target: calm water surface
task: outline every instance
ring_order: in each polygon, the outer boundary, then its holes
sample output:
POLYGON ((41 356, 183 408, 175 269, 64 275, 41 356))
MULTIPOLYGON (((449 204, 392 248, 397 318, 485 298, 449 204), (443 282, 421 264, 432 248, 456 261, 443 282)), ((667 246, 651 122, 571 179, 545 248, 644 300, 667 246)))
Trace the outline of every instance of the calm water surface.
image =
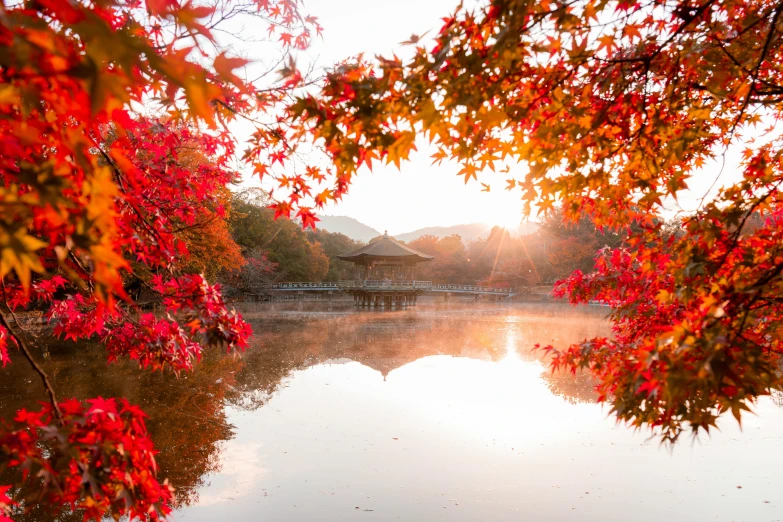
MULTIPOLYGON (((243 358, 209 357, 192 376, 174 381, 125 366, 107 367, 94 356, 77 358, 65 349, 47 362, 64 396, 126 395, 150 413, 150 428, 160 449, 161 472, 177 486, 179 507, 172 518, 183 521, 246 520, 285 521, 479 520, 484 521, 768 521, 783 520, 780 471, 783 467, 783 410, 771 400, 762 400, 740 429, 727 418, 719 432, 693 443, 686 437, 672 452, 606 417, 608 411, 595 403, 591 382, 583 376, 550 375, 532 348, 535 343, 564 344, 607 331, 601 308, 577 309, 559 305, 451 304, 423 303, 412 311, 358 312, 343 304, 306 303, 246 305, 242 310, 257 331, 251 347, 243 358)), ((19 361, 3 374, 2 415, 35 399, 37 384, 19 361), (21 391, 9 384, 27 380, 31 384, 21 391)))

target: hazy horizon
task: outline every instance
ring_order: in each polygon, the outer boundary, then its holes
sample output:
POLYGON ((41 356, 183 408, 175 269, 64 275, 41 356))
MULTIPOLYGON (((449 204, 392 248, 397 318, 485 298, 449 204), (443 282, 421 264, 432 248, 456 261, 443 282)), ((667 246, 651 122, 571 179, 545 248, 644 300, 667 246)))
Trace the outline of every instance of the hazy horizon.
MULTIPOLYGON (((418 231, 418 230, 432 228, 450 228, 473 225, 484 225, 490 228, 496 226, 500 226, 511 230, 516 228, 522 223, 512 226, 504 225, 487 221, 459 222, 451 224, 425 224, 408 229, 379 228, 363 221, 358 218, 339 213, 339 206, 336 207, 336 213, 321 212, 317 213, 319 217, 332 218, 349 218, 354 219, 360 223, 374 229, 380 233, 388 232, 389 235, 394 236, 402 235, 418 231)), ((528 221, 535 224, 535 220, 532 219, 528 221)))

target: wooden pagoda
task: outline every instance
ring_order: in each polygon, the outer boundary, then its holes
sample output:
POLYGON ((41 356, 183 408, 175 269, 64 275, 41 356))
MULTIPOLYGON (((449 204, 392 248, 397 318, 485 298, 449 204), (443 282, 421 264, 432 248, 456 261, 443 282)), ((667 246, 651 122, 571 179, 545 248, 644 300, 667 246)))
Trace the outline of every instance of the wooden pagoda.
POLYGON ((415 267, 418 263, 431 261, 433 257, 417 251, 398 242, 385 233, 382 238, 358 249, 336 257, 355 264, 354 280, 340 282, 340 288, 354 296, 354 303, 360 306, 400 307, 416 304, 417 296, 433 287, 431 281, 415 281, 415 267))

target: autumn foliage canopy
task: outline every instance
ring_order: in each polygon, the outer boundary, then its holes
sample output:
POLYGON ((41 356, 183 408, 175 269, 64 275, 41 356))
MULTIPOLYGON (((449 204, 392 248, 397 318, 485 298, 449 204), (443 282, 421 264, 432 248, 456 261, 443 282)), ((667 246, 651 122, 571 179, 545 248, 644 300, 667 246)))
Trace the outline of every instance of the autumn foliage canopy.
MULTIPOLYGON (((15 319, 16 312, 43 308, 59 336, 103 343, 110 361, 125 356, 152 370, 187 371, 207 346, 243 350, 250 327, 226 307, 219 288, 183 266, 191 254, 183 233, 225 213, 226 186, 236 179, 235 163, 275 185, 274 216, 298 217, 305 226, 315 227, 314 209, 345 195, 355 174, 379 161, 399 165, 426 139, 432 144, 435 161, 458 161, 466 181, 498 171, 505 189, 518 190, 532 212, 546 212, 560 204, 568 220, 591 219, 596 226, 628 233, 624 246, 600 251, 593 273, 576 272, 555 290, 576 303, 598 300, 612 305, 613 337, 592 339, 552 354, 553 367, 586 368, 598 378, 600 394, 622 421, 657 429, 662 438, 674 441, 684 429, 709 429, 725 411, 737 416, 757 397, 783 387, 781 369, 781 299, 783 284, 782 138, 776 125, 783 109, 782 4, 767 1, 499 0, 450 15, 432 41, 412 37, 413 57, 344 62, 314 84, 288 59, 274 83, 258 87, 242 73, 248 62, 228 53, 214 30, 244 16, 259 20, 286 53, 305 46, 320 29, 315 19, 301 15, 296 0, 233 0, 208 4, 170 0, 37 0, 5 5, 0 15, 0 164, 3 178, 0 237, 0 272, 4 302, 0 334, 0 359, 4 365, 19 354, 35 362, 15 319), (742 151, 742 163, 696 211, 682 218, 682 233, 666 234, 659 216, 665 203, 679 197, 693 179, 707 176, 701 168, 734 147, 742 151), (255 129, 241 151, 228 126, 240 118, 255 129), (156 315, 140 307, 138 287, 161 303, 166 313, 156 315), (329 161, 301 162, 301 151, 329 161)), ((169 511, 170 488, 156 477, 154 454, 140 411, 121 400, 59 401, 46 381, 51 403, 38 412, 21 411, 0 426, 0 464, 18 469, 27 480, 39 481, 37 498, 10 499, 8 487, 0 488, 0 507, 44 501, 59 509, 155 520, 169 511)))

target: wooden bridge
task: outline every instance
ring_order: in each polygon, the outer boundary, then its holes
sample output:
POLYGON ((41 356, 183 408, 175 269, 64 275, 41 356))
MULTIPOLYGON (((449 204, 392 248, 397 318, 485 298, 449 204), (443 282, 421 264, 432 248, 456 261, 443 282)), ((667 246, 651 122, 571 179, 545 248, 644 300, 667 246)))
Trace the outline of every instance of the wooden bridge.
POLYGON ((384 293, 407 292, 442 294, 447 296, 453 294, 502 297, 507 298, 515 293, 509 288, 498 288, 469 285, 447 284, 435 284, 431 281, 421 281, 417 280, 407 281, 373 280, 346 280, 337 282, 284 282, 259 285, 253 288, 253 293, 300 292, 345 292, 352 293, 364 291, 384 293))

